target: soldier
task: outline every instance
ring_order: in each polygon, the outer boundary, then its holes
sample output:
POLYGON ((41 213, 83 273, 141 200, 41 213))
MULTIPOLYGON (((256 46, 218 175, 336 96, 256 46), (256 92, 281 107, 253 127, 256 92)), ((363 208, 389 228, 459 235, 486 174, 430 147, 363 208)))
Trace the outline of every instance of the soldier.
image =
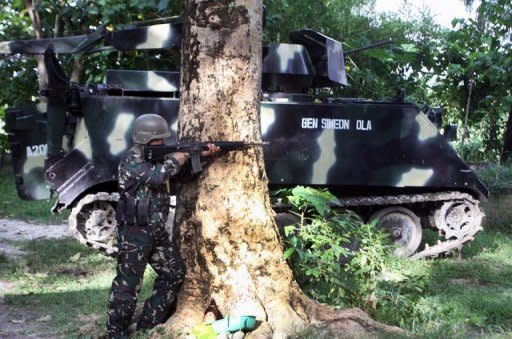
MULTIPOLYGON (((110 338, 127 338, 133 329, 131 322, 146 265, 148 261, 157 274, 152 295, 145 302, 142 313, 136 325, 138 329, 147 329, 165 321, 172 303, 175 299, 184 278, 185 268, 179 253, 165 227, 168 216, 170 196, 166 184, 169 178, 177 174, 189 157, 188 153, 178 152, 167 155, 162 163, 152 163, 142 158, 141 151, 144 144, 155 145, 161 144, 171 135, 165 118, 155 114, 145 114, 138 117, 135 122, 132 137, 135 144, 120 163, 118 175, 120 197, 116 213, 118 224, 118 241, 117 274, 113 281, 109 299, 107 329, 110 338)), ((219 151, 219 147, 209 143, 209 151, 202 152, 202 156, 208 156, 219 151)))

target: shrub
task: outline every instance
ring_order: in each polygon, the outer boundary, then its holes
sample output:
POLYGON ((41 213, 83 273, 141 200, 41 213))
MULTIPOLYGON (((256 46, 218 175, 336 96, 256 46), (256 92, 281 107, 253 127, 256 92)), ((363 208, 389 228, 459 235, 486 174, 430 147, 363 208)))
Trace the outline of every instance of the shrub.
POLYGON ((326 190, 320 190, 300 186, 292 189, 278 192, 291 206, 291 212, 299 217, 299 225, 292 225, 284 227, 284 241, 286 246, 285 257, 290 262, 296 278, 300 285, 310 296, 319 301, 337 305, 356 305, 364 307, 369 303, 373 303, 372 296, 377 285, 378 277, 384 266, 388 255, 392 248, 387 239, 389 237, 376 227, 375 223, 365 224, 353 213, 340 210, 337 198, 326 190))
POLYGON ((502 164, 491 163, 487 166, 484 166, 477 169, 476 172, 477 175, 489 189, 491 193, 497 194, 504 193, 512 193, 512 164, 508 163, 502 164))

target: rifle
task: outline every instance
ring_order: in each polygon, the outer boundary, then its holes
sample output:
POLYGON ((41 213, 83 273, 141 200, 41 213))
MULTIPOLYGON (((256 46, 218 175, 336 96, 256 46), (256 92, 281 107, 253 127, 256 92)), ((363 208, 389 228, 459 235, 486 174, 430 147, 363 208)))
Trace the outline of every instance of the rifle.
POLYGON ((146 160, 154 162, 163 161, 165 155, 176 152, 180 152, 189 153, 192 167, 192 173, 195 174, 203 170, 200 161, 201 151, 208 151, 208 144, 213 144, 220 147, 221 151, 229 151, 246 149, 246 148, 254 146, 261 146, 269 143, 267 142, 254 142, 232 141, 212 141, 210 142, 179 142, 175 144, 153 145, 144 145, 142 148, 142 157, 146 160))

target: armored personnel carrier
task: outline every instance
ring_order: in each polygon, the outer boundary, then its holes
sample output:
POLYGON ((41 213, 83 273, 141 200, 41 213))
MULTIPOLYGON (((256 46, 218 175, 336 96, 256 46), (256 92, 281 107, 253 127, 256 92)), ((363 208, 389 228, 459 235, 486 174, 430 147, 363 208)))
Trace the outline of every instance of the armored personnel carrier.
MULTIPOLYGON (((488 197, 488 191, 452 147, 446 137, 416 105, 399 98, 391 101, 375 101, 357 98, 314 98, 309 93, 311 88, 340 87, 347 85, 344 60, 344 51, 340 42, 308 29, 291 32, 289 44, 271 44, 264 49, 262 82, 261 127, 266 169, 271 189, 306 185, 328 189, 340 198, 343 208, 353 210, 365 220, 378 219, 379 226, 386 228, 398 245, 397 254, 415 257, 435 256, 452 250, 471 240, 481 228, 482 215, 478 203, 488 197), (420 248, 422 233, 426 227, 435 230, 443 239, 436 244, 420 248)), ((58 197, 53 212, 71 209, 69 225, 80 242, 109 254, 116 253, 114 238, 116 225, 114 214, 117 198, 117 166, 123 154, 132 144, 130 135, 133 122, 138 115, 146 113, 159 113, 169 122, 175 140, 179 105, 179 72, 136 70, 108 70, 105 77, 105 83, 82 86, 71 83, 56 58, 56 53, 88 53, 107 48, 122 50, 162 48, 179 48, 181 27, 173 24, 160 24, 112 32, 100 30, 89 35, 53 39, 7 42, 0 45, 0 53, 43 54, 49 75, 49 85, 41 94, 47 97, 47 103, 31 103, 7 111, 7 126, 18 194, 23 199, 47 199, 52 191, 58 197)))

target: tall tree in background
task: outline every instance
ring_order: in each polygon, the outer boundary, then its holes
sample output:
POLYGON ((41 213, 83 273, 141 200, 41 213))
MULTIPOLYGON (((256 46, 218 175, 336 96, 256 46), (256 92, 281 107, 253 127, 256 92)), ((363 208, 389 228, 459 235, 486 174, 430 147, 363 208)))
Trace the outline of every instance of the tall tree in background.
POLYGON ((438 27, 427 13, 405 18, 390 14, 376 14, 374 0, 297 1, 279 0, 265 0, 264 3, 267 7, 267 25, 264 38, 266 42, 275 41, 287 42, 289 31, 305 28, 311 28, 342 42, 345 51, 365 46, 380 41, 390 41, 390 44, 347 56, 346 61, 349 86, 340 90, 336 90, 329 96, 362 97, 379 100, 395 96, 400 87, 415 102, 428 103, 427 86, 428 76, 424 76, 424 69, 432 69, 434 47, 439 35, 438 27))
MULTIPOLYGON (((483 136, 483 153, 478 156, 496 160, 501 153, 501 159, 506 161, 512 149, 512 120, 508 123, 506 133, 503 132, 512 100, 512 56, 510 46, 510 37, 512 33, 512 11, 509 1, 504 0, 490 1, 483 0, 477 11, 478 19, 453 20, 454 29, 445 33, 445 39, 439 43, 440 52, 436 58, 436 64, 437 83, 434 87, 434 96, 438 96, 448 109, 448 113, 455 119, 462 121, 466 105, 469 101, 469 126, 483 136)), ((475 133, 468 136, 471 139, 478 137, 475 133)), ((467 1, 470 5, 473 1, 467 1)))
POLYGON ((501 152, 500 157, 502 161, 508 161, 512 153, 512 51, 511 47, 512 33, 512 8, 509 1, 503 0, 495 1, 483 1, 479 7, 478 12, 480 25, 489 37, 489 42, 493 50, 493 61, 488 71, 492 77, 491 83, 495 88, 493 95, 495 96, 496 103, 501 109, 501 111, 506 118, 502 121, 506 121, 501 152))
MULTIPOLYGON (((261 147, 255 147, 248 150, 229 153, 214 161, 194 180, 187 183, 180 190, 176 218, 182 255, 187 267, 185 282, 178 299, 177 311, 165 325, 173 334, 201 323, 207 306, 214 301, 222 315, 255 315, 262 323, 251 336, 283 338, 302 330, 315 320, 330 320, 333 328, 351 333, 366 333, 382 330, 395 332, 399 330, 375 322, 359 310, 335 311, 329 307, 318 305, 302 292, 294 280, 292 272, 284 259, 282 246, 270 203, 261 147)), ((197 141, 238 140, 257 142, 261 140, 259 112, 261 71, 262 3, 255 0, 231 0, 211 1, 187 0, 186 5, 182 47, 183 58, 180 91, 179 138, 197 141)))

